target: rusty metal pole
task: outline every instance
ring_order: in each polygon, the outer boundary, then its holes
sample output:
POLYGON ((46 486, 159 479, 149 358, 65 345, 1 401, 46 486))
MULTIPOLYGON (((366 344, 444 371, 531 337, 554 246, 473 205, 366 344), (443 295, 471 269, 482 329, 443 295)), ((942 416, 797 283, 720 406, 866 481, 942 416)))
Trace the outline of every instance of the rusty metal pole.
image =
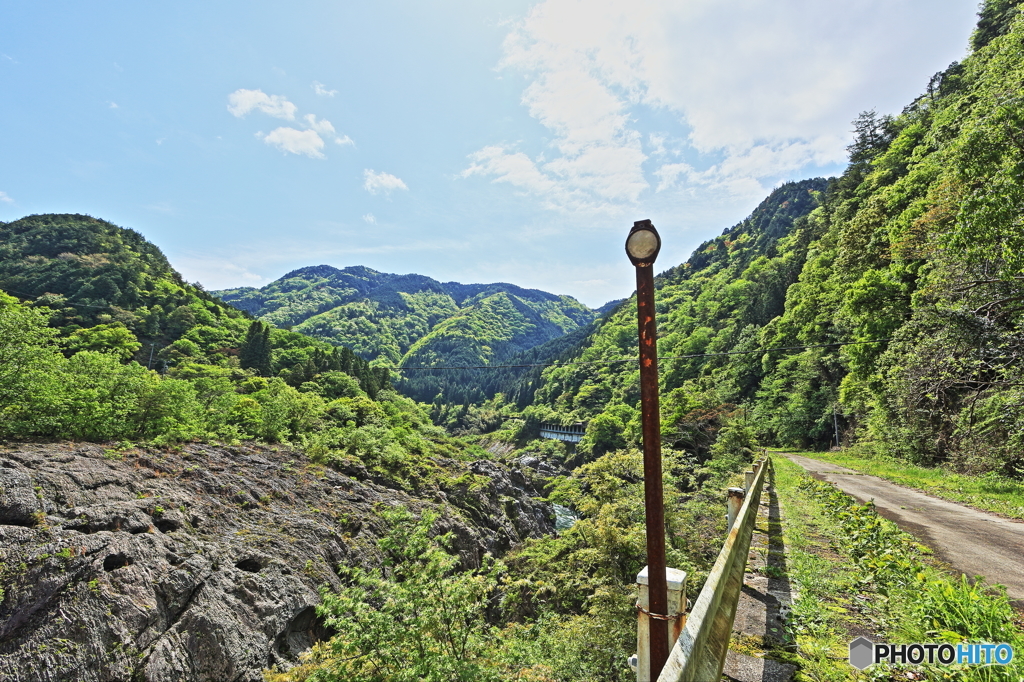
MULTIPOLYGON (((649 600, 649 611, 656 616, 667 617, 667 592, 664 513, 660 440, 660 418, 653 264, 660 250, 661 240, 650 220, 636 221, 626 241, 626 251, 636 270, 643 445, 649 600)), ((650 619, 650 671, 652 681, 657 679, 669 655, 668 622, 655 617, 650 619)))

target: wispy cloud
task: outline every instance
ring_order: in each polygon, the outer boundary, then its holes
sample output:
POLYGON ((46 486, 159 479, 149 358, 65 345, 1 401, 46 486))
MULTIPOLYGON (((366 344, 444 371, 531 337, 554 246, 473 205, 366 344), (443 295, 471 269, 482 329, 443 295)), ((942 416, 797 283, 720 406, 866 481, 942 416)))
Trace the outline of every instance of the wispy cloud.
POLYGON ((0 202, 5 203, 14 203, 14 200, 6 192, 0 191, 0 202))
MULTIPOLYGON (((332 123, 326 119, 319 119, 313 114, 306 114, 301 118, 306 130, 285 126, 279 127, 266 134, 261 131, 254 134, 258 139, 285 152, 323 159, 324 138, 320 136, 331 138, 339 146, 354 145, 354 141, 347 135, 338 134, 332 123)), ((257 110, 272 116, 294 121, 298 108, 284 97, 277 95, 268 95, 260 90, 239 89, 229 95, 228 111, 237 117, 242 117, 251 112, 257 110)))
POLYGON ((228 111, 237 117, 242 117, 253 111, 257 110, 274 117, 293 121, 298 107, 282 96, 276 95, 268 95, 260 90, 239 89, 229 95, 228 111))
MULTIPOLYGON (((848 123, 859 110, 885 104, 902 105, 912 70, 902 67, 897 77, 880 84, 876 76, 895 60, 922 59, 903 39, 895 40, 896 29, 925 3, 873 0, 839 5, 801 0, 743 0, 742 11, 714 0, 598 0, 582 4, 575 0, 540 0, 520 22, 511 23, 499 67, 527 78, 521 102, 550 133, 545 149, 527 153, 521 144, 494 143, 471 154, 463 176, 481 175, 535 196, 550 208, 569 210, 632 206, 652 189, 669 194, 713 187, 726 193, 762 193, 779 179, 807 168, 845 163, 848 123), (672 132, 649 128, 652 120, 669 121, 672 132)), ((921 46, 934 39, 923 33, 905 38, 921 46)))
POLYGON ((335 135, 335 130, 331 122, 325 119, 317 120, 316 116, 312 114, 308 114, 303 117, 308 127, 313 130, 321 134, 330 135, 335 135))
POLYGON ((309 129, 315 131, 319 134, 332 137, 335 143, 339 145, 354 145, 355 143, 346 135, 339 136, 330 121, 323 119, 318 120, 314 114, 308 114, 303 117, 309 129))
POLYGON ((367 213, 362 216, 364 221, 369 224, 376 224, 377 222, 376 217, 371 213, 367 213))
POLYGON ((240 286, 259 286, 270 279, 252 271, 251 264, 240 264, 236 261, 245 259, 244 255, 233 254, 229 258, 213 254, 205 254, 191 253, 179 257, 175 262, 176 268, 188 277, 200 282, 208 289, 234 288, 240 286))
POLYGON ((397 189, 408 190, 408 188, 404 182, 396 176, 383 172, 376 172, 370 169, 364 169, 364 189, 374 195, 380 194, 389 195, 392 191, 397 189))
POLYGON ((314 81, 311 86, 316 94, 320 96, 324 96, 333 97, 338 94, 338 90, 331 89, 327 89, 326 86, 318 81, 314 81))
POLYGON ((119 107, 116 102, 110 101, 109 104, 109 108, 114 109, 118 109, 119 107))
POLYGON ((289 153, 308 156, 312 158, 326 158, 322 152, 324 145, 322 138, 313 130, 300 130, 288 127, 279 127, 264 136, 261 132, 255 135, 267 144, 289 153))

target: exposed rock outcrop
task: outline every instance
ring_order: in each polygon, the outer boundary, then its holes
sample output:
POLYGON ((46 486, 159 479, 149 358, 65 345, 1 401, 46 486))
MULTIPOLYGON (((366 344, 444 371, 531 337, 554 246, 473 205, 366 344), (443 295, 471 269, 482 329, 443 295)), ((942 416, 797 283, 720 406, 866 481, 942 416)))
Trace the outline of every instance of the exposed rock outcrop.
POLYGON ((470 465, 466 476, 412 494, 307 462, 301 453, 283 448, 189 445, 175 451, 143 450, 119 451, 94 444, 23 444, 0 450, 0 681, 141 680, 155 682, 263 680, 261 670, 272 665, 288 666, 311 644, 328 636, 315 612, 320 586, 338 587, 338 564, 373 566, 380 560, 375 540, 386 531, 374 509, 378 504, 405 505, 417 512, 430 507, 439 513, 437 532, 452 532, 463 565, 476 566, 485 551, 500 555, 522 539, 553 532, 555 518, 550 506, 531 499, 536 492, 523 474, 484 460, 470 465))

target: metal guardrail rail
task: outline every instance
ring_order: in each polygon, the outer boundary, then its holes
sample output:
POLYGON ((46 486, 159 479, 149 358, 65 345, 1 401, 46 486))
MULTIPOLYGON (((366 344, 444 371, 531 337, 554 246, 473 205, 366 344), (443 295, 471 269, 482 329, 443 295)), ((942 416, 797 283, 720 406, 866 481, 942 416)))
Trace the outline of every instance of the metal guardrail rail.
POLYGON ((702 590, 695 603, 660 675, 656 682, 703 682, 720 679, 735 617, 760 497, 764 482, 772 469, 771 461, 767 456, 754 465, 754 472, 726 541, 702 590))

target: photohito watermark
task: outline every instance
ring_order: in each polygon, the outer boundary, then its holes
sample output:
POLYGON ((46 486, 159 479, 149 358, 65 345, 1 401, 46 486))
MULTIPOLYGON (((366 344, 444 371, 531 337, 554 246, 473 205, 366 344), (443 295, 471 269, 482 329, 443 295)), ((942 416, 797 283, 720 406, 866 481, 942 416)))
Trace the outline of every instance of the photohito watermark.
POLYGON ((920 663, 950 665, 955 663, 973 665, 1007 665, 1013 660, 1014 652, 1012 645, 1004 643, 975 643, 947 644, 923 643, 900 644, 875 643, 864 637, 860 637, 849 643, 849 662, 853 667, 862 670, 874 664, 881 663, 922 664, 920 663))

